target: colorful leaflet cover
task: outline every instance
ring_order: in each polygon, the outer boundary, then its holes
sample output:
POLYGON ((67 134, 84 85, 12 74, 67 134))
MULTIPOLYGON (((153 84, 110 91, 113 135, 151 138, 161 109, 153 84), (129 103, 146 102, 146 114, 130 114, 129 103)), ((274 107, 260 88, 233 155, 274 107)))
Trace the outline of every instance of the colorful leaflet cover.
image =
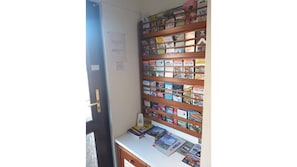
POLYGON ((155 141, 153 146, 158 150, 168 156, 175 152, 180 147, 186 142, 185 140, 177 136, 170 133, 167 133, 162 136, 162 137, 155 141))
POLYGON ((172 59, 167 60, 166 58, 165 62, 165 66, 173 66, 173 64, 174 64, 172 59))
POLYGON ((204 37, 205 39, 206 33, 206 29, 204 28, 205 29, 200 29, 196 31, 196 38, 199 38, 204 37))
POLYGON ((184 12, 185 11, 190 11, 196 8, 197 6, 197 0, 187 0, 183 5, 184 12))
POLYGON ((188 114, 186 110, 181 109, 177 109, 177 116, 183 118, 187 119, 188 118, 188 114))
POLYGON ((183 85, 177 84, 173 84, 173 101, 182 102, 182 97, 183 85))
POLYGON ((160 30, 164 30, 165 28, 165 24, 166 18, 165 18, 160 15, 159 18, 158 22, 157 22, 159 30, 160 32, 160 30))
POLYGON ((195 85, 193 86, 192 95, 192 105, 203 107, 204 89, 204 87, 200 85, 195 85))
POLYGON ((150 32, 153 32, 158 31, 157 20, 157 15, 151 15, 153 16, 149 16, 150 24, 150 32))
POLYGON ((167 19, 166 22, 165 29, 173 28, 175 25, 175 17, 171 17, 167 19))
POLYGON ((150 48, 149 41, 147 40, 143 40, 141 41, 143 50, 143 56, 149 56, 150 54, 150 48))
POLYGON ((188 110, 188 119, 191 120, 201 123, 202 123, 202 114, 200 112, 193 110, 188 110))
POLYGON ((165 36, 164 39, 165 44, 166 48, 166 54, 169 54, 174 53, 174 43, 173 36, 165 36))
POLYGON ((164 37, 160 36, 162 37, 156 37, 157 49, 158 49, 157 52, 159 54, 165 54, 165 50, 164 37))
POLYGON ((144 126, 141 127, 136 125, 127 130, 128 133, 135 137, 139 139, 143 137, 144 137, 145 133, 150 130, 153 126, 150 121, 146 121, 148 120, 144 121, 144 126))
POLYGON ((176 151, 179 153, 183 155, 184 156, 188 153, 193 146, 194 144, 188 141, 187 141, 176 151))
POLYGON ((151 81, 150 84, 150 95, 152 96, 156 96, 156 81, 151 81))
POLYGON ((158 105, 158 110, 163 111, 161 112, 166 112, 166 105, 161 103, 160 103, 158 105))
POLYGON ((164 66, 164 62, 166 61, 162 60, 156 60, 156 66, 164 66))
POLYGON ((154 71, 156 66, 156 60, 149 60, 149 69, 150 71, 154 71))
POLYGON ((165 134, 166 134, 167 131, 165 131, 167 130, 158 126, 154 126, 153 128, 146 132, 144 136, 150 139, 155 142, 157 140, 165 134))
POLYGON ((184 12, 183 6, 178 6, 180 7, 175 7, 177 8, 173 9, 173 13, 175 17, 175 26, 177 26, 175 27, 180 26, 185 24, 185 18, 186 14, 185 16, 185 10, 184 12))
POLYGON ((144 75, 146 76, 150 76, 150 70, 149 61, 143 61, 143 65, 144 75))
POLYGON ((194 52, 195 48, 195 31, 193 31, 185 33, 185 40, 186 38, 185 45, 186 45, 185 52, 194 52))
POLYGON ((190 150, 186 155, 182 161, 183 162, 193 167, 200 167, 200 161, 201 149, 201 145, 199 144, 194 144, 192 148, 190 150))
MULTIPOLYGON (((195 61, 195 71, 196 73, 194 74, 203 73, 205 72, 205 58, 196 58, 195 61)), ((196 76, 195 74, 195 79, 197 79, 196 76)))
POLYGON ((165 87, 165 91, 164 98, 168 100, 172 100, 173 98, 172 94, 173 84, 171 83, 165 82, 164 87, 165 87))
POLYGON ((192 79, 194 79, 194 60, 192 59, 184 59, 184 64, 185 74, 185 78, 192 79))
POLYGON ((203 8, 197 10, 197 13, 198 17, 200 15, 206 15, 207 13, 207 7, 203 8))
POLYGON ((175 15, 175 19, 176 19, 175 25, 176 27, 181 26, 185 24, 185 19, 186 15, 183 13, 175 15))
POLYGON ((183 65, 183 60, 181 59, 175 59, 174 62, 174 78, 184 78, 185 75, 183 65))
POLYGON ((150 48, 150 55, 157 55, 157 51, 156 42, 155 38, 151 38, 150 40, 149 38, 150 48))
POLYGON ((156 93, 158 98, 159 97, 164 98, 164 82, 157 81, 156 84, 156 89, 157 87, 156 93))
POLYGON ((197 8, 199 8, 207 6, 207 0, 197 0, 197 8))
POLYGON ((153 126, 150 121, 144 121, 144 126, 140 127, 142 126, 138 126, 136 125, 132 127, 133 129, 140 133, 145 133, 152 128, 153 128, 153 126))
POLYGON ((143 93, 147 95, 150 95, 150 81, 147 80, 143 80, 143 93))
MULTIPOLYGON (((176 109, 172 107, 168 106, 166 106, 165 111, 165 112, 169 114, 176 115, 176 109)), ((176 119, 173 119, 173 117, 170 117, 166 116, 166 120, 168 123, 177 124, 176 119)))
POLYGON ((191 104, 191 98, 192 90, 193 86, 191 85, 184 85, 183 102, 189 104, 191 104))
POLYGON ((173 64, 173 60, 165 60, 165 77, 173 77, 173 70, 174 72, 173 64))
POLYGON ((151 102, 151 105, 152 109, 157 110, 158 110, 158 103, 155 102, 151 102))
POLYGON ((147 23, 143 23, 143 34, 146 34, 150 32, 150 24, 148 21, 147 23))
POLYGON ((189 123, 188 124, 188 129, 193 131, 197 133, 200 133, 201 135, 202 130, 200 126, 189 123))
POLYGON ((146 100, 144 100, 144 105, 145 107, 149 107, 150 109, 151 106, 150 101, 146 100))
POLYGON ((187 24, 197 22, 196 16, 197 16, 195 8, 196 10, 197 6, 197 0, 187 0, 184 4, 183 6, 185 11, 186 11, 186 22, 187 24))
POLYGON ((185 47, 184 49, 185 43, 184 38, 185 40, 185 35, 183 34, 176 34, 175 36, 174 34, 175 40, 175 53, 184 53, 185 51, 185 47))
POLYGON ((183 127, 183 128, 187 128, 188 127, 187 122, 186 122, 179 120, 177 121, 177 125, 183 127))
POLYGON ((173 114, 172 115, 174 114, 174 110, 173 107, 167 106, 165 108, 165 112, 169 114, 173 114))

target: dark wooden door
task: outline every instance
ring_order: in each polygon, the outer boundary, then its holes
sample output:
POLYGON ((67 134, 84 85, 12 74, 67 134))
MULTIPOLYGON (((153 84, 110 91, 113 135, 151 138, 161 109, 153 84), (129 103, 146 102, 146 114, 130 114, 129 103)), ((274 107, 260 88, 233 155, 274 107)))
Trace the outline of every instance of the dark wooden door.
MULTIPOLYGON (((87 139, 90 134, 93 136, 94 140, 98 167, 113 167, 113 160, 110 130, 109 113, 108 105, 106 80, 105 71, 105 66, 103 53, 102 34, 100 19, 99 4, 92 2, 86 1, 86 63, 87 69, 89 90, 90 96, 90 102, 93 104, 90 108, 92 116, 92 119, 86 122, 86 129, 87 139)), ((87 164, 87 166, 92 166, 91 164, 87 164)))

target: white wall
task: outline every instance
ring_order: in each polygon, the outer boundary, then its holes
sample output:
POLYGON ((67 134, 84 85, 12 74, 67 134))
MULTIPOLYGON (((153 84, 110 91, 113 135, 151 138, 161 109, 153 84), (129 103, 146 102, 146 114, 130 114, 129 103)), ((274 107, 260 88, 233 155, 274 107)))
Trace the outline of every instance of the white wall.
POLYGON ((102 9, 101 13, 103 29, 104 47, 106 65, 109 100, 111 116, 113 136, 116 137, 120 135, 136 122, 136 113, 140 111, 140 105, 139 74, 139 67, 137 33, 137 21, 139 18, 139 14, 132 10, 138 9, 138 0, 117 0, 119 2, 113 1, 113 3, 102 1, 102 9), (126 51, 124 59, 119 59, 114 57, 109 50, 111 47, 108 33, 118 33, 125 34, 125 39, 126 51), (121 70, 117 69, 117 62, 122 63, 123 67, 121 70), (128 8, 125 8, 125 4, 128 8))
MULTIPOLYGON (((108 95, 110 115, 112 140, 113 148, 115 146, 113 142, 115 138, 121 135, 127 131, 127 129, 136 124, 136 116, 138 112, 140 112, 141 105, 140 100, 140 89, 138 49, 138 37, 137 26, 140 15, 139 14, 139 0, 100 0, 101 8, 102 28, 106 66, 108 95), (109 33, 119 33, 125 35, 125 47, 126 49, 124 58, 115 58, 110 51, 111 47, 110 42, 109 33), (117 62, 122 65, 120 69, 118 69, 117 62)), ((114 158, 116 158, 115 148, 114 151, 114 158)))
POLYGON ((187 0, 140 0, 141 4, 140 7, 141 15, 148 16, 164 11, 168 9, 174 8, 178 6, 180 6, 187 0))

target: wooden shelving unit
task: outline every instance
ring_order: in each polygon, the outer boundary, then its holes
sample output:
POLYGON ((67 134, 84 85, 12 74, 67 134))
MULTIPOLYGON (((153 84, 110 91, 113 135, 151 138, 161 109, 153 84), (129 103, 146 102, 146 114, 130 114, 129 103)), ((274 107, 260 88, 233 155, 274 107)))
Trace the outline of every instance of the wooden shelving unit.
MULTIPOLYGON (((205 59, 205 52, 204 50, 197 52, 196 48, 197 46, 197 42, 201 37, 200 35, 198 39, 196 35, 192 40, 196 41, 194 45, 191 45, 195 48, 194 52, 173 53, 167 54, 156 54, 144 55, 145 50, 144 47, 147 44, 143 44, 143 40, 148 40, 153 38, 169 36, 173 36, 177 34, 184 34, 189 32, 196 31, 204 29, 206 33, 206 20, 204 21, 200 21, 196 23, 184 24, 184 25, 143 34, 143 24, 145 23, 140 22, 138 26, 139 28, 139 54, 140 58, 139 61, 141 93, 142 109, 145 118, 155 121, 178 130, 196 137, 201 139, 202 135, 202 132, 193 131, 186 127, 186 128, 177 124, 171 123, 166 120, 162 119, 163 118, 169 117, 175 120, 186 122, 186 124, 189 124, 200 127, 202 130, 202 123, 185 118, 180 117, 174 114, 170 114, 163 111, 148 107, 144 105, 144 101, 159 103, 175 108, 186 110, 192 110, 197 111, 201 114, 203 119, 203 106, 194 105, 183 102, 179 102, 171 100, 166 99, 161 97, 150 95, 144 93, 144 88, 143 81, 169 82, 169 83, 185 85, 195 85, 204 86, 204 79, 188 78, 178 78, 161 76, 153 76, 145 75, 145 72, 151 72, 144 68, 144 61, 159 60, 191 59, 193 60, 198 59, 205 59)), ((195 71, 191 74, 204 74, 204 72, 197 72, 195 71)), ((206 39, 206 34, 202 37, 206 39)), ((166 67, 175 67, 173 66, 163 66, 166 67)), ((184 39, 184 43, 188 39, 184 39)), ((173 42, 181 42, 179 40, 173 42)))

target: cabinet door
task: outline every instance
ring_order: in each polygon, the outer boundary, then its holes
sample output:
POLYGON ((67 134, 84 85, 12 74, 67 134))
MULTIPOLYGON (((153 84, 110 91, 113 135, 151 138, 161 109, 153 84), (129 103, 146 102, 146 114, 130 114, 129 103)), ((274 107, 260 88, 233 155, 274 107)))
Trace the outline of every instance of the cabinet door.
POLYGON ((149 165, 148 165, 134 155, 123 148, 119 146, 118 149, 119 149, 120 163, 120 167, 149 167, 149 165))

